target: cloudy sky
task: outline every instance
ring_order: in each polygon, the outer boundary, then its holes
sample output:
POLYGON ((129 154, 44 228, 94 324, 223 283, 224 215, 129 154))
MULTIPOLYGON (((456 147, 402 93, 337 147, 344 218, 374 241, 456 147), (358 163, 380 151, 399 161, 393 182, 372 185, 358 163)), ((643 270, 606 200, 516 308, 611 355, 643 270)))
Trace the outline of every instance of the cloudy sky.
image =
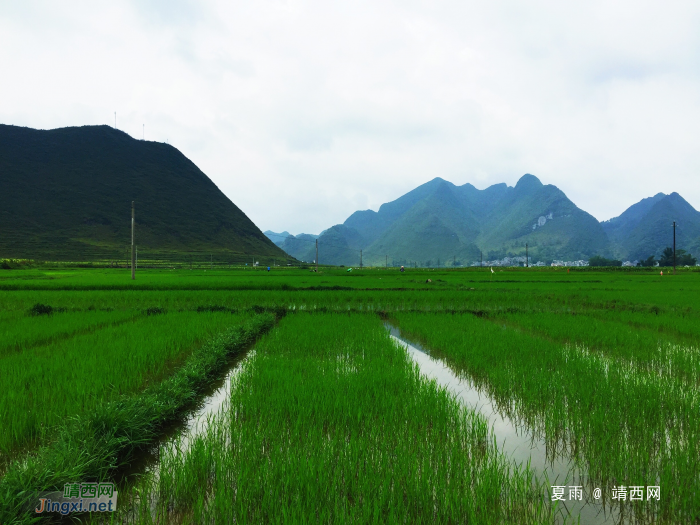
POLYGON ((700 209, 700 4, 696 1, 483 2, 457 1, 204 1, 166 0, 59 2, 0 2, 0 123, 46 129, 92 124, 113 124, 137 138, 158 141, 172 143, 205 172, 263 230, 315 233, 342 221, 356 209, 374 209, 438 175, 458 185, 470 182, 480 189, 501 181, 513 185, 526 171, 560 188, 580 207, 602 221, 617 215, 636 201, 659 192, 678 192, 700 209))

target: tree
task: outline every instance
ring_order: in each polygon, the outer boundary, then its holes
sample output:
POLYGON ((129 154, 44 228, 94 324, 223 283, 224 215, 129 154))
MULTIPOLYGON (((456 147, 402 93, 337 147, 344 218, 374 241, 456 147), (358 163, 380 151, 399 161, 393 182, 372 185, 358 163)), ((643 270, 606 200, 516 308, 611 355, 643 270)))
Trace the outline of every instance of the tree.
MULTIPOLYGON (((695 266, 698 260, 681 248, 676 251, 676 266, 695 266)), ((674 262, 673 253, 673 248, 668 247, 663 250, 662 256, 659 262, 660 266, 673 266, 674 262)))
POLYGON ((647 267, 651 267, 655 266, 656 262, 656 261, 653 255, 651 255, 646 259, 638 263, 638 266, 647 267))
POLYGON ((663 251, 661 256, 659 260, 659 265, 668 267, 673 266, 673 249, 670 247, 666 247, 663 251))
POLYGON ((676 259, 677 257, 677 264, 680 266, 695 266, 697 262, 697 258, 693 257, 692 255, 685 252, 685 250, 677 250, 676 259))

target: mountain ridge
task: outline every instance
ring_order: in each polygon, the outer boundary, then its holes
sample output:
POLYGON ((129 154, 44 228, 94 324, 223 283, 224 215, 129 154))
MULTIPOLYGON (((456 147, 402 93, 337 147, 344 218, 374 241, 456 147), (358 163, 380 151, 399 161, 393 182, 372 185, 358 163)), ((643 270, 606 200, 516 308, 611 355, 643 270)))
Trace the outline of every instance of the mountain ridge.
MULTIPOLYGON (((390 202, 382 204, 377 211, 359 210, 353 213, 342 223, 326 230, 318 237, 320 261, 331 264, 359 265, 361 251, 364 264, 405 264, 436 265, 439 259, 443 264, 466 265, 483 258, 524 257, 526 244, 531 260, 585 260, 595 255, 641 259, 653 255, 658 256, 671 242, 666 239, 674 214, 684 218, 682 241, 691 252, 700 252, 700 215, 677 193, 667 196, 661 193, 632 205, 618 217, 602 222, 578 207, 556 186, 542 183, 534 174, 524 174, 512 188, 501 182, 481 190, 468 183, 458 186, 438 176, 390 202)), ((289 253, 302 260, 312 261, 315 257, 315 246, 301 246, 289 253)))

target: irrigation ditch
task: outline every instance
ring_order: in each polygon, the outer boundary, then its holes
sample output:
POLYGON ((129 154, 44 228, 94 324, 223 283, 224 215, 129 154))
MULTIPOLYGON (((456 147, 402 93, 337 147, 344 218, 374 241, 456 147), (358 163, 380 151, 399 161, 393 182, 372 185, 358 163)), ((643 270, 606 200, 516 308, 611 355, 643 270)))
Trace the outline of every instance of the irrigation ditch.
MULTIPOLYGON (((156 500, 142 501, 138 492, 134 490, 139 479, 145 475, 150 475, 157 479, 159 475, 159 450, 170 449, 180 454, 186 452, 194 439, 205 432, 211 420, 225 408, 231 393, 231 382, 240 371, 242 364, 255 349, 255 340, 247 345, 230 360, 222 374, 202 392, 202 397, 194 407, 183 415, 181 419, 168 427, 153 445, 135 457, 129 468, 122 471, 116 482, 120 488, 120 518, 125 523, 132 523, 140 513, 139 509, 141 505, 148 505, 153 510, 157 504, 156 500), (122 510, 126 506, 128 510, 122 510)), ((81 519, 65 518, 64 523, 89 523, 94 524, 111 522, 95 512, 87 518, 80 516, 81 519)))
MULTIPOLYGON (((546 481, 547 485, 571 485, 587 487, 591 482, 585 469, 570 458, 556 450, 552 451, 548 448, 547 443, 534 429, 515 421, 498 410, 496 401, 481 389, 477 388, 468 376, 454 372, 443 359, 434 355, 420 344, 405 337, 389 320, 385 320, 384 325, 395 342, 406 350, 413 360, 419 367, 422 374, 446 389, 467 407, 480 414, 487 420, 500 450, 517 464, 528 465, 541 481, 546 481)), ((557 522, 562 523, 580 519, 579 524, 613 524, 627 523, 618 510, 602 500, 597 500, 590 497, 590 492, 585 491, 586 497, 582 500, 572 500, 557 508, 557 522)), ((551 494, 547 493, 542 495, 547 503, 551 503, 551 494)))

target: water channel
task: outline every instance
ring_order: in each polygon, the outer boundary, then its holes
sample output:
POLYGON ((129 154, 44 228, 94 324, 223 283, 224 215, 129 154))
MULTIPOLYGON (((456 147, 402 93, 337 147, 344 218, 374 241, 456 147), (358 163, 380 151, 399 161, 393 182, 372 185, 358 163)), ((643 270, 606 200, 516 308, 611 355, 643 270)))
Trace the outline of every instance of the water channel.
MULTIPOLYGON (((526 426, 517 424, 508 417, 497 410, 494 400, 477 387, 466 377, 457 375, 444 361, 431 356, 429 351, 417 343, 407 340, 395 326, 385 323, 392 339, 407 351, 424 376, 435 381, 457 397, 457 399, 467 407, 482 415, 488 422, 502 452, 517 464, 524 465, 529 461, 531 470, 542 480, 548 480, 547 486, 567 486, 564 495, 566 501, 559 501, 558 523, 567 520, 575 522, 579 518, 582 525, 627 523, 617 509, 607 506, 584 491, 581 500, 569 500, 569 486, 586 486, 586 474, 570 459, 559 454, 548 454, 547 443, 526 426)), ((543 494, 543 498, 551 498, 550 494, 543 494)))

